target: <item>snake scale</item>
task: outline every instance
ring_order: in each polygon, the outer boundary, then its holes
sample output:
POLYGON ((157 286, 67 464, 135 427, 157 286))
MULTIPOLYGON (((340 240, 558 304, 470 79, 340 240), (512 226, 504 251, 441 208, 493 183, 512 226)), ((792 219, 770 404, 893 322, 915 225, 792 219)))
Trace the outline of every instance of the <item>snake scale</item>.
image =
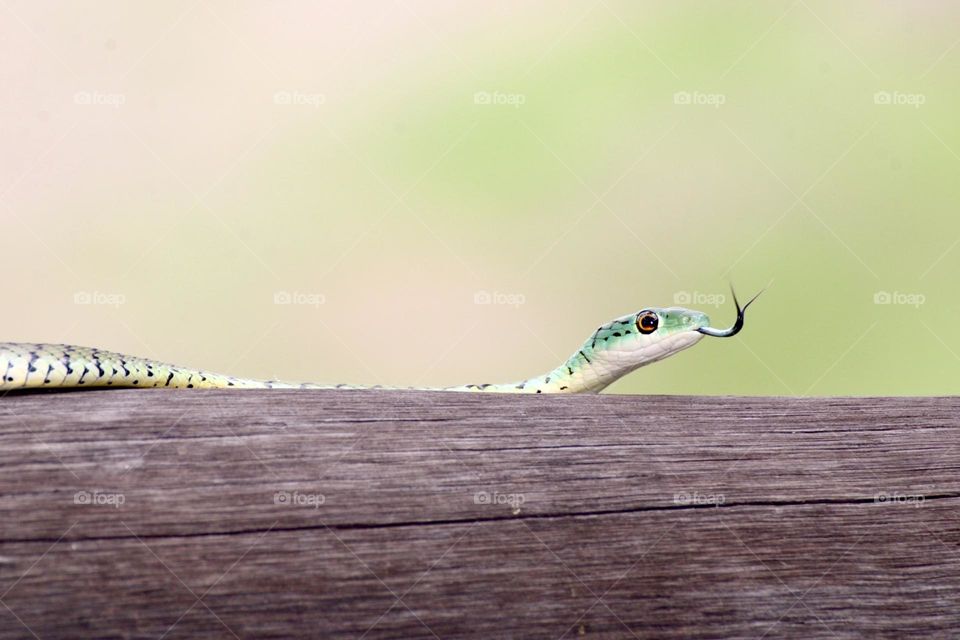
MULTIPOLYGON (((734 294, 737 316, 735 324, 726 330, 711 329, 709 317, 705 313, 677 307, 644 309, 615 319, 599 327, 570 358, 548 373, 518 382, 503 384, 471 384, 443 388, 417 387, 422 390, 517 393, 596 393, 633 370, 668 357, 697 343, 704 336, 731 337, 743 327, 744 312, 756 296, 741 308, 734 294)), ((349 385, 292 384, 276 381, 258 381, 187 368, 99 349, 59 344, 11 343, 0 342, 0 391, 43 389, 60 390, 111 387, 115 388, 276 389, 379 389, 386 388, 349 385)))

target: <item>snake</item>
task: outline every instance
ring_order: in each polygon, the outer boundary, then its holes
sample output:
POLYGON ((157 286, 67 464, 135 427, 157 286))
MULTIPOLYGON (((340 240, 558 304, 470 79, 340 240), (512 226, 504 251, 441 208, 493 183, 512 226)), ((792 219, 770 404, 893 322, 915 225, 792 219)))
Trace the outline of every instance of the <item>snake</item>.
POLYGON ((0 391, 42 390, 75 390, 93 388, 237 389, 409 389, 431 391, 522 393, 598 393, 617 380, 640 367, 662 360, 692 346, 705 336, 732 337, 743 328, 745 311, 759 293, 741 307, 733 292, 737 315, 735 323, 727 329, 712 328, 707 313, 679 307, 647 308, 619 317, 599 326, 567 360, 547 373, 521 381, 503 384, 469 384, 447 387, 394 387, 339 384, 287 383, 273 380, 265 381, 242 378, 174 365, 99 349, 62 344, 0 342, 0 391))

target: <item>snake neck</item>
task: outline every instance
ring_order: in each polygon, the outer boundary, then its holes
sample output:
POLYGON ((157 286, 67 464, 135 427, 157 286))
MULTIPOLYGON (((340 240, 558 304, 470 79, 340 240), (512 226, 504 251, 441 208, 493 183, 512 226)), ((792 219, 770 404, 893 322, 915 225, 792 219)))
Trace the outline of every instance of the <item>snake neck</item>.
POLYGON ((481 391, 503 393, 598 393, 622 375, 610 366, 606 354, 595 353, 588 343, 568 358, 564 363, 547 373, 521 381, 502 384, 470 384, 444 389, 456 391, 481 391))

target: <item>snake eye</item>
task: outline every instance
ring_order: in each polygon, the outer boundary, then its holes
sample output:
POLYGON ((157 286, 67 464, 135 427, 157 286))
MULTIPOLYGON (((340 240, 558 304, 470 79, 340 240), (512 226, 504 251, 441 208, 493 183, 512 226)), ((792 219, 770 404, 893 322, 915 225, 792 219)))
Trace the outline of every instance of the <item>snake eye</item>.
POLYGON ((659 320, 657 314, 651 311, 642 311, 637 315, 636 325, 641 334, 649 334, 653 332, 657 329, 659 320))

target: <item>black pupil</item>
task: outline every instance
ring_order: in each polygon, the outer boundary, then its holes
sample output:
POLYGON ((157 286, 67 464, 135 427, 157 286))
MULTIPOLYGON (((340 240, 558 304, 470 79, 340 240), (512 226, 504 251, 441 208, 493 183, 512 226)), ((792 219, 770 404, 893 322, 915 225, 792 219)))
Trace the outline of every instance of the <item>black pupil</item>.
POLYGON ((642 317, 640 323, 641 323, 641 327, 648 330, 652 330, 656 328, 657 322, 656 316, 649 314, 642 317))

